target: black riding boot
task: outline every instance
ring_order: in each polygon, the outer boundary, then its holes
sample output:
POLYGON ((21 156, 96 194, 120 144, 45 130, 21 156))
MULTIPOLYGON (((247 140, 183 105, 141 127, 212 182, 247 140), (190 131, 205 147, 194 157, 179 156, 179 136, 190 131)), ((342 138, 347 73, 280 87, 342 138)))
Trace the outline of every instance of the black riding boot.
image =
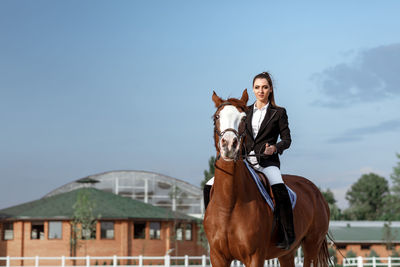
POLYGON ((295 235, 293 221, 293 216, 292 207, 288 192, 286 186, 282 183, 280 184, 276 184, 271 186, 275 199, 275 204, 276 202, 275 209, 276 225, 278 228, 278 241, 276 245, 278 247, 287 250, 290 246, 295 240, 295 235))
POLYGON ((209 203, 210 199, 210 193, 212 186, 210 185, 205 184, 203 190, 204 205, 205 209, 206 209, 209 203))

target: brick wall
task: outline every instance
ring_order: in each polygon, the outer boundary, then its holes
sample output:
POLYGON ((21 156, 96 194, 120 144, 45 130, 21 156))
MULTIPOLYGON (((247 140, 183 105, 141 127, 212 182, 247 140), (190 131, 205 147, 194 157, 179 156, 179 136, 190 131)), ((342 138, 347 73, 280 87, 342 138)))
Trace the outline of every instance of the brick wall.
MULTIPOLYGON (((370 256, 371 250, 374 250, 379 256, 380 257, 387 257, 392 255, 392 251, 386 249, 386 245, 382 244, 347 244, 344 249, 340 249, 340 252, 345 256, 350 250, 356 254, 357 256, 368 257, 370 256)), ((343 257, 338 251, 337 254, 338 264, 342 264, 343 262, 343 257)), ((400 245, 396 245, 395 248, 396 252, 400 250, 400 245)))
MULTIPOLYGON (((134 232, 134 222, 131 220, 118 220, 114 222, 114 239, 101 239, 101 223, 99 221, 96 226, 96 239, 90 240, 78 240, 77 256, 110 256, 114 255, 123 256, 135 256, 139 255, 152 256, 163 256, 172 248, 170 255, 201 255, 205 252, 197 242, 197 226, 194 222, 192 225, 192 240, 188 241, 179 241, 175 242, 173 236, 174 234, 173 223, 169 221, 159 221, 161 224, 160 239, 150 239, 150 221, 146 222, 145 239, 135 239, 133 234, 134 232)), ((71 229, 71 225, 69 221, 62 221, 62 236, 58 239, 49 239, 49 221, 44 221, 44 234, 43 239, 32 239, 31 234, 32 226, 31 221, 16 221, 14 224, 14 236, 13 240, 3 240, 3 235, 0 241, 0 255, 5 256, 19 257, 46 256, 71 256, 70 239, 71 229)), ((34 261, 24 261, 15 264, 30 265, 34 265, 34 261)), ((46 261, 46 264, 59 264, 59 262, 46 261)), ((103 265, 102 261, 99 265, 103 265)))

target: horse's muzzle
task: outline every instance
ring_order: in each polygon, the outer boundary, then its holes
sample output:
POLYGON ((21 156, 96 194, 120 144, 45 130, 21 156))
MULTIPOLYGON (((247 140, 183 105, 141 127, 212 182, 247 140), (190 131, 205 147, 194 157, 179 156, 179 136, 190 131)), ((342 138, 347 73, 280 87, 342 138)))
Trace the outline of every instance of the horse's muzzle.
POLYGON ((229 131, 224 133, 221 137, 219 141, 219 145, 221 156, 224 160, 228 160, 229 161, 234 160, 239 152, 240 141, 237 135, 233 132, 229 131))

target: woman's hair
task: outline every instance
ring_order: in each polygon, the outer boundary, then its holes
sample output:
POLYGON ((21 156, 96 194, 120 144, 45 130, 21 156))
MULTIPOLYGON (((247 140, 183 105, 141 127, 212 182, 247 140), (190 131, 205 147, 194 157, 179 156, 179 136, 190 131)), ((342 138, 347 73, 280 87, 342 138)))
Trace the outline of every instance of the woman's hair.
POLYGON ((274 97, 274 90, 272 81, 271 74, 267 72, 263 72, 261 73, 256 75, 253 79, 253 88, 256 79, 265 79, 267 80, 270 87, 272 91, 271 92, 269 96, 269 100, 272 105, 272 106, 277 107, 274 97))

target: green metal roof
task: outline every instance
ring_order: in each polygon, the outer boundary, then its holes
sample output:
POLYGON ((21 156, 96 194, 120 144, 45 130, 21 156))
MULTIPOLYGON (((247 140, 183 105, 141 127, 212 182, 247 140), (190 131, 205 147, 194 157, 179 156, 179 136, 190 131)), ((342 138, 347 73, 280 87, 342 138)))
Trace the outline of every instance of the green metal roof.
POLYGON ((72 219, 74 214, 74 206, 80 193, 86 194, 93 205, 93 211, 92 213, 95 218, 108 219, 127 219, 131 218, 140 219, 151 219, 168 220, 172 219, 189 220, 198 220, 185 214, 158 207, 125 197, 120 196, 107 192, 93 188, 81 188, 68 192, 59 194, 0 210, 0 219, 72 219))
MULTIPOLYGON (((332 235, 335 242, 340 243, 385 243, 384 230, 384 222, 372 221, 350 221, 342 222, 336 221, 338 222, 331 222, 329 229, 332 235)), ((400 227, 396 221, 395 223, 390 226, 391 230, 391 234, 393 242, 400 243, 400 227)))

